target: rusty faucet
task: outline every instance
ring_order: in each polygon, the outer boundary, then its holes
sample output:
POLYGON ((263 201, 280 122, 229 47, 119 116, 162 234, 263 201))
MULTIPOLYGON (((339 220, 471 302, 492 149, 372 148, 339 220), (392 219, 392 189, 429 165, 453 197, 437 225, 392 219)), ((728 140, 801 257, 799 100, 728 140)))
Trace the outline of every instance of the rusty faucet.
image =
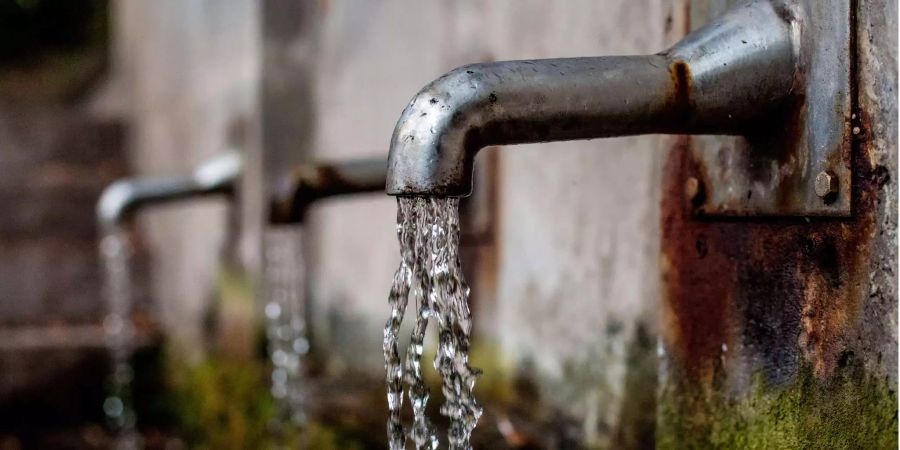
POLYGON ((762 124, 787 103, 797 84, 799 26, 794 2, 787 0, 756 0, 733 9, 706 26, 694 32, 668 50, 656 55, 591 57, 496 62, 468 65, 455 69, 427 85, 409 103, 397 123, 391 141, 386 192, 391 195, 467 196, 471 193, 473 164, 476 153, 485 146, 585 139, 653 133, 742 135, 762 124))
POLYGON ((362 193, 383 191, 387 174, 386 161, 382 158, 340 162, 313 162, 302 164, 294 168, 290 174, 279 180, 269 205, 269 223, 274 224, 291 224, 303 222, 308 208, 313 203, 324 198, 362 193))
POLYGON ((107 228, 120 224, 140 208, 148 205, 166 203, 178 200, 213 195, 231 195, 240 176, 242 168, 241 157, 236 151, 231 151, 212 158, 199 165, 189 176, 136 177, 118 180, 107 187, 102 194, 96 208, 97 221, 102 227, 107 228))

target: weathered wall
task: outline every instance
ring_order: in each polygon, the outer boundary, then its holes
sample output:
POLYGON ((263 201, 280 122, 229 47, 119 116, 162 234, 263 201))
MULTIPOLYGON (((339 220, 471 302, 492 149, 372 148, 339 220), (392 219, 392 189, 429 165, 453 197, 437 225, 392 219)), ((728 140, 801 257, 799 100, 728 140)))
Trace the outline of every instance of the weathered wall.
MULTIPOLYGON (((577 418, 579 434, 589 442, 620 447, 646 446, 654 430, 657 334, 662 334, 657 444, 665 447, 756 446, 760 448, 865 443, 875 447, 896 443, 896 305, 896 2, 885 0, 857 1, 860 138, 855 148, 854 215, 853 220, 798 220, 696 221, 687 213, 681 187, 692 166, 685 150, 690 139, 646 137, 489 150, 479 157, 481 165, 495 151, 497 208, 486 211, 492 234, 474 253, 484 281, 476 288, 478 343, 492 347, 493 371, 507 370, 535 384, 542 400, 577 418)), ((120 0, 119 7, 122 46, 116 54, 124 92, 135 93, 118 101, 133 123, 134 160, 140 173, 158 173, 187 168, 226 145, 232 132, 254 122, 255 86, 262 80, 262 143, 286 159, 254 160, 255 186, 302 153, 335 160, 385 154, 392 128, 403 107, 422 85, 459 64, 484 60, 653 52, 680 38, 689 26, 687 1, 474 2, 335 1, 304 4, 304 20, 290 21, 276 12, 291 5, 274 0, 264 3, 267 47, 262 78, 257 75, 257 6, 248 1, 194 2, 120 0)), ((381 331, 387 313, 386 294, 398 258, 393 200, 376 195, 317 204, 307 231, 314 338, 333 366, 381 374, 381 331)), ((221 206, 182 207, 150 214, 144 220, 156 261, 156 294, 167 329, 177 337, 196 344, 216 267, 224 220, 221 206)), ((258 231, 247 230, 247 266, 258 265, 258 231)), ((261 214, 262 191, 253 192, 249 208, 247 217, 261 214)))
MULTIPOLYGON (((641 402, 640 396, 626 391, 626 380, 635 376, 644 393, 652 393, 656 381, 653 371, 639 373, 642 362, 655 357, 657 286, 659 163, 665 155, 655 136, 540 145, 504 149, 500 160, 499 265, 497 329, 503 357, 513 360, 519 368, 529 363, 548 401, 581 418, 587 442, 630 448, 638 444, 621 442, 624 427, 652 424, 652 397, 644 419, 628 416, 624 401, 641 402)), ((491 29, 499 43, 495 55, 513 59, 560 56, 651 53, 664 49, 664 25, 670 12, 668 2, 569 3, 562 8, 556 3, 530 2, 510 10, 497 11, 491 29), (538 26, 547 33, 531 33, 538 26)), ((651 425, 637 440, 653 442, 651 425)))
MULTIPOLYGON (((230 147, 245 148, 253 144, 245 128, 255 122, 258 70, 258 27, 256 2, 241 0, 161 1, 121 0, 115 3, 115 35, 114 70, 119 78, 113 81, 101 104, 124 115, 133 125, 130 130, 131 159, 136 173, 142 175, 181 173, 191 170, 197 163, 230 147)), ((152 254, 153 294, 165 331, 185 348, 193 352, 202 348, 202 325, 209 307, 219 267, 226 227, 226 205, 219 200, 205 201, 164 207, 141 214, 139 220, 152 254)))
POLYGON ((662 208, 663 338, 658 444, 663 448, 896 448, 897 442, 897 311, 896 283, 897 145, 896 70, 897 2, 889 0, 855 1, 857 58, 855 72, 858 103, 852 125, 860 129, 853 146, 852 219, 752 218, 729 221, 693 218, 682 181, 697 174, 697 164, 691 157, 689 137, 670 140, 671 151, 665 170, 662 208))
MULTIPOLYGON (((492 347, 492 356, 504 360, 490 370, 507 367, 538 383, 543 400, 572 414, 581 423, 579 432, 595 443, 613 442, 624 409, 625 385, 635 361, 654 363, 657 284, 659 166, 664 154, 656 137, 644 137, 499 149, 496 210, 489 211, 496 235, 475 257, 486 279, 476 291, 475 317, 481 346, 492 347)), ((653 52, 664 48, 669 2, 406 2, 332 1, 322 5, 314 89, 316 126, 315 155, 331 159, 385 154, 395 121, 410 98, 427 82, 459 64, 486 60, 653 52)), ((379 197, 323 203, 312 213, 312 295, 318 340, 333 353, 333 363, 378 372, 381 368, 381 332, 387 312, 386 293, 399 256, 394 231, 395 201, 379 197)), ((653 397, 653 369, 636 386, 653 397)), ((478 158, 481 165, 490 157, 490 149, 478 158)), ((652 420, 652 397, 646 415, 652 420)))
MULTIPOLYGON (((481 342, 494 342, 502 364, 536 382, 545 399, 582 420, 581 432, 591 443, 620 445, 641 443, 620 428, 646 422, 627 407, 635 403, 652 410, 656 377, 638 369, 655 361, 657 323, 663 336, 658 444, 666 447, 830 445, 857 441, 880 445, 893 442, 896 432, 896 202, 895 15, 895 2, 857 1, 860 138, 855 148, 854 217, 851 221, 795 220, 697 221, 684 210, 683 181, 693 167, 685 155, 689 139, 647 137, 500 149, 495 181, 498 190, 494 242, 479 255, 485 271, 494 270, 495 283, 477 290, 476 319, 481 342)), ((459 63, 483 60, 651 52, 677 40, 691 27, 689 1, 581 3, 505 2, 443 4, 330 2, 322 6, 315 81, 316 155, 339 158, 384 153, 397 114, 421 85, 459 63)), ((386 287, 397 258, 392 226, 393 204, 388 198, 323 204, 313 215, 312 299, 317 311, 314 325, 338 363, 377 371, 386 287)))
MULTIPOLYGON (((294 166, 311 157, 315 118, 311 106, 312 87, 315 59, 316 3, 290 0, 267 0, 259 3, 260 62, 258 112, 255 123, 248 124, 248 138, 258 145, 250 145, 245 154, 243 181, 241 188, 242 226, 241 260, 251 279, 262 280, 264 263, 263 234, 266 227, 269 201, 281 178, 289 174, 294 166)), ((260 294, 264 290, 258 286, 260 294)))
POLYGON ((100 405, 100 384, 90 385, 102 375, 104 335, 101 324, 106 311, 99 295, 101 283, 97 254, 97 238, 93 207, 105 185, 125 173, 124 130, 121 123, 103 120, 86 114, 82 105, 51 104, 0 104, 0 203, 4 212, 0 221, 0 371, 0 429, 25 429, 38 420, 49 426, 84 419, 100 405))
POLYGON ((108 34, 103 31, 108 19, 105 1, 86 1, 47 5, 33 10, 18 9, 21 5, 4 5, 0 20, 3 48, 0 52, 0 222, 0 432, 34 428, 37 422, 46 427, 66 425, 95 416, 102 398, 101 383, 90 384, 102 376, 104 335, 101 324, 106 311, 99 296, 101 281, 97 257, 97 238, 93 207, 105 184, 126 173, 125 124, 118 120, 93 114, 86 106, 92 88, 101 82, 107 63, 108 34), (52 38, 53 32, 67 33, 65 46, 52 38), (45 22, 54 20, 55 28, 48 31, 45 22))
MULTIPOLYGON (((436 2, 378 2, 329 2, 321 11, 313 107, 317 121, 314 154, 320 158, 345 159, 386 155, 391 133, 400 112, 415 92, 429 80, 466 60, 455 48, 459 33, 456 9, 465 7, 436 2)), ((383 365, 380 337, 388 312, 386 298, 393 272, 399 262, 395 231, 396 202, 385 195, 368 196, 319 204, 311 214, 310 240, 312 257, 310 282, 317 338, 335 353, 330 364, 366 369, 377 374, 383 365)))

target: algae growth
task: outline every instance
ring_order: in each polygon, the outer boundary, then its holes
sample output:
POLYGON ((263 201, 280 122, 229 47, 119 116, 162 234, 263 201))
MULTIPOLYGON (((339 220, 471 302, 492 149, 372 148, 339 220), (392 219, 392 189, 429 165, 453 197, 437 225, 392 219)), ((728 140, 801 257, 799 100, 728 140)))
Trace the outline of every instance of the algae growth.
POLYGON ((859 370, 847 371, 826 382, 816 380, 810 369, 804 369, 793 384, 786 387, 769 386, 760 376, 754 379, 752 393, 730 399, 718 390, 711 393, 697 385, 664 392, 661 399, 657 447, 665 449, 710 448, 772 449, 777 448, 806 449, 843 448, 893 449, 898 447, 897 400, 895 386, 890 381, 862 375, 859 370))

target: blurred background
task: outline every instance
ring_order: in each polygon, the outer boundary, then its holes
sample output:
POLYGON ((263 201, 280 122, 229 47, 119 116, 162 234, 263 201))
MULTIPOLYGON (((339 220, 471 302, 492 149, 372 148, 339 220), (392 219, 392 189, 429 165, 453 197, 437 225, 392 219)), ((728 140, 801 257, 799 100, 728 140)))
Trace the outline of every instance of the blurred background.
MULTIPOLYGON (((279 426, 265 326, 267 208, 277 180, 303 161, 385 157, 394 124, 408 101, 426 83, 458 65, 480 61, 656 52, 678 41, 691 27, 687 0, 530 1, 276 0, 0 0, 0 305, 0 449, 120 447, 110 415, 110 303, 103 295, 103 273, 95 205, 106 186, 123 177, 186 175, 208 158, 233 149, 242 155, 242 169, 233 194, 142 208, 126 221, 132 308, 126 315, 134 327, 130 365, 131 404, 140 444, 148 448, 384 448, 386 416, 382 331, 389 312, 387 296, 399 259, 395 199, 376 193, 324 200, 312 206, 291 247, 302 261, 286 266, 301 273, 310 350, 303 363, 303 426, 279 426)), ((673 138, 649 136, 485 150, 479 157, 475 194, 462 207, 462 252, 475 323, 471 364, 484 370, 475 392, 486 409, 473 438, 476 448, 652 448, 656 443, 661 344, 660 208, 663 166, 673 138)), ((885 382, 896 388, 896 320, 892 332, 867 338, 884 357, 885 382)), ((885 310, 896 312, 895 284, 882 281, 885 310)), ((439 379, 431 372, 433 415, 438 418, 439 379)))

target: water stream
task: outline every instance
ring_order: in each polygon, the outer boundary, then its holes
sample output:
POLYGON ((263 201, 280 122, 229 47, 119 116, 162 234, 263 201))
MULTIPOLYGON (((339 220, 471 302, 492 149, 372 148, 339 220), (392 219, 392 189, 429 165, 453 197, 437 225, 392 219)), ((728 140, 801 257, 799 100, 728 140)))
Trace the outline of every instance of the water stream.
POLYGON ((397 231, 401 249, 401 263, 394 277, 389 297, 391 311, 384 333, 384 350, 389 411, 388 438, 392 450, 404 449, 408 438, 419 448, 437 449, 439 442, 438 433, 425 413, 430 394, 424 380, 421 363, 427 326, 432 322, 437 324, 438 346, 433 365, 441 377, 444 402, 439 412, 450 419, 448 441, 450 449, 470 449, 470 437, 482 412, 474 397, 473 388, 479 372, 468 365, 469 340, 472 324, 468 301, 469 289, 463 278, 459 260, 459 225, 458 198, 440 198, 400 197, 398 201, 397 231), (405 361, 401 361, 398 336, 410 295, 416 306, 415 322, 405 361), (404 381, 414 416, 412 427, 406 432, 401 419, 404 381))
POLYGON ((104 401, 103 408, 108 423, 115 435, 114 449, 122 450, 136 449, 140 447, 140 440, 135 428, 136 418, 133 408, 131 383, 133 376, 133 371, 129 361, 134 348, 134 328, 131 321, 133 286, 130 270, 131 247, 127 232, 124 228, 115 227, 104 231, 99 248, 104 271, 104 294, 107 310, 103 325, 106 338, 106 343, 112 359, 112 371, 107 382, 107 396, 104 401))
POLYGON ((271 392, 278 406, 278 420, 283 424, 300 425, 305 419, 303 392, 303 362, 309 350, 309 341, 307 336, 306 313, 303 297, 305 286, 302 255, 302 234, 298 227, 286 226, 266 229, 264 272, 266 302, 265 306, 266 328, 270 355, 273 368, 271 378, 271 392))

